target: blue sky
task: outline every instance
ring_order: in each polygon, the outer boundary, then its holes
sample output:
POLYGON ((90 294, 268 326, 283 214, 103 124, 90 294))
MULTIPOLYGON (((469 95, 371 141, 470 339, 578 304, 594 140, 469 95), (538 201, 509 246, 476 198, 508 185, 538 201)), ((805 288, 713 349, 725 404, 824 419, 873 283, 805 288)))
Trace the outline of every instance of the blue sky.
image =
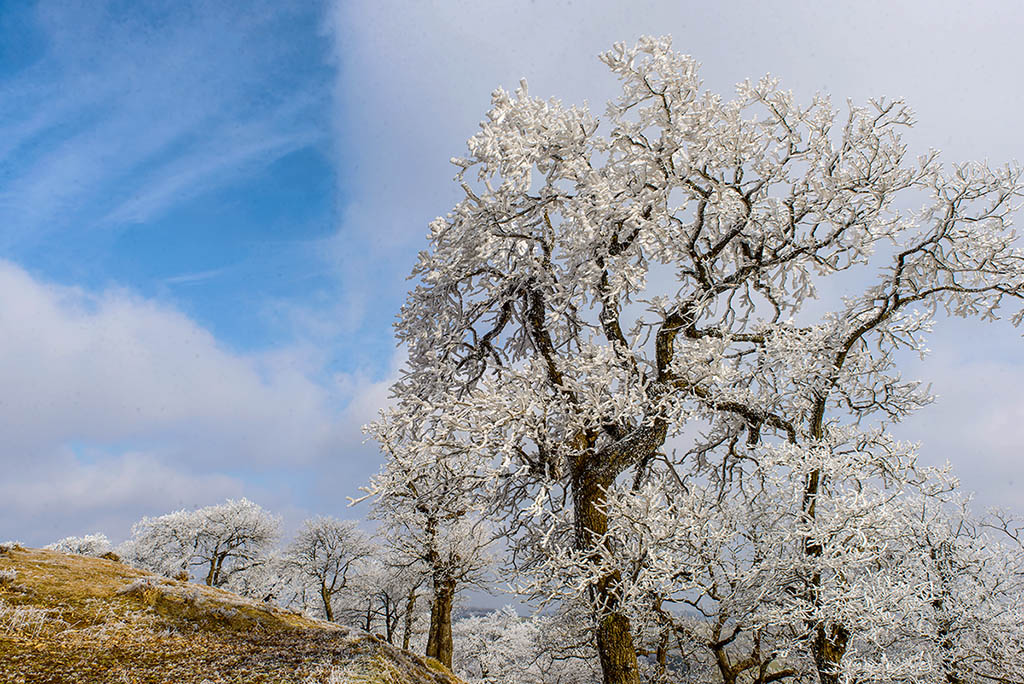
POLYGON ((323 28, 323 8, 314 5, 298 10, 279 10, 284 3, 248 3, 232 7, 227 3, 96 3, 9 3, 0 24, 4 38, 0 66, 4 100, 0 203, 6 217, 2 245, 8 257, 50 281, 99 288, 114 283, 180 308, 234 349, 247 352, 281 343, 281 329, 266 304, 336 287, 327 267, 309 268, 316 259, 316 243, 335 232, 340 201, 331 135, 333 70, 329 36, 323 28))
MULTIPOLYGON (((139 517, 245 495, 284 515, 290 527, 312 512, 360 517, 344 503, 377 467, 379 456, 358 431, 383 403, 400 359, 389 328, 409 283, 405 280, 431 220, 458 200, 448 158, 460 154, 486 110, 492 89, 528 78, 533 93, 602 108, 616 84, 595 57, 615 41, 670 32, 677 47, 698 57, 707 86, 728 93, 736 81, 772 72, 803 98, 824 90, 838 103, 880 95, 907 97, 921 122, 908 138, 914 152, 940 146, 947 159, 1024 159, 1016 30, 1023 12, 1016 3, 992 3, 966 9, 953 2, 767 3, 644 2, 270 1, 0 2, 0 340, 0 536, 39 545, 66 535, 101 531, 118 540, 139 517)), ((907 372, 931 379, 944 400, 906 427, 906 436, 922 440, 929 460, 961 462, 964 482, 984 503, 1017 504, 1024 419, 1019 335, 1004 325, 986 331, 952 321, 933 336, 934 355, 907 372)))

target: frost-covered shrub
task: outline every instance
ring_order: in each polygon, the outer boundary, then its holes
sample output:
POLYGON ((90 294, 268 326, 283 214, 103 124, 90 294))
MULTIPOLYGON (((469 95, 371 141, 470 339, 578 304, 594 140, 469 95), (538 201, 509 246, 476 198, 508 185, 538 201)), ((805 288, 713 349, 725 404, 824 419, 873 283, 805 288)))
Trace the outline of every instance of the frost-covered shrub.
POLYGON ((112 546, 109 540, 104 534, 98 533, 81 536, 69 536, 48 545, 45 548, 64 553, 98 557, 111 551, 112 546))

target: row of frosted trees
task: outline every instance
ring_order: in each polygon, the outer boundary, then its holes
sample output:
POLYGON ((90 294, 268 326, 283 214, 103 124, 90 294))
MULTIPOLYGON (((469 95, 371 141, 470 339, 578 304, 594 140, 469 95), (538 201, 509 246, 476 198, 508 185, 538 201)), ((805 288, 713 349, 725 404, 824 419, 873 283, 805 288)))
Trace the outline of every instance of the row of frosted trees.
POLYGON ((110 554, 131 565, 187 581, 194 578, 210 586, 221 587, 243 595, 297 609, 326 620, 342 622, 382 633, 390 643, 398 643, 407 648, 415 632, 417 602, 429 593, 422 564, 415 557, 401 556, 396 549, 376 543, 353 522, 323 516, 306 520, 290 542, 281 546, 281 519, 248 500, 240 499, 192 510, 182 510, 155 517, 146 517, 133 526, 131 537, 115 549, 103 534, 65 538, 49 546, 56 550, 95 556, 110 554))
POLYGON ((309 615, 381 634, 390 644, 430 652, 439 632, 460 645, 450 666, 471 682, 545 682, 580 683, 593 681, 596 664, 585 643, 556 617, 522 617, 509 608, 452 622, 452 610, 456 591, 481 583, 490 558, 486 548, 491 539, 462 525, 444 527, 458 532, 458 540, 438 532, 432 538, 402 539, 389 527, 391 537, 372 539, 352 522, 323 516, 307 520, 289 542, 281 545, 280 519, 249 500, 239 499, 194 510, 183 510, 138 521, 127 541, 114 548, 103 533, 62 539, 47 547, 61 552, 110 558, 184 581, 194 580, 304 612, 309 615), (547 645, 556 642, 564 647, 553 650, 547 645), (439 589, 435 589, 435 579, 443 574, 439 589))

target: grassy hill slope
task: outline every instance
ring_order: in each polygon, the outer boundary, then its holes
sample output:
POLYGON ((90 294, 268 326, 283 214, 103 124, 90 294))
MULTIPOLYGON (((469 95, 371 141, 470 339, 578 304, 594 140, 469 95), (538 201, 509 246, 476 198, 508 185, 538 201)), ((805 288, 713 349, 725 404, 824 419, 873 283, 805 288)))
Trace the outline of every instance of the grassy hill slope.
POLYGON ((460 684, 442 665, 391 646, 378 637, 237 596, 219 589, 167 579, 108 560, 16 547, 0 550, 0 681, 12 684, 23 682, 128 683, 275 683, 460 684))

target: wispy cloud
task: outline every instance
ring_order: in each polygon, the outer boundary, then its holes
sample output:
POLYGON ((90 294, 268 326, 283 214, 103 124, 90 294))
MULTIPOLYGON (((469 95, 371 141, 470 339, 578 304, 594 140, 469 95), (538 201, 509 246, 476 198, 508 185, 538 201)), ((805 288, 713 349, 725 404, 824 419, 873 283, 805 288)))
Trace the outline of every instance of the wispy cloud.
POLYGON ((215 2, 140 6, 133 15, 102 2, 69 6, 65 3, 42 3, 34 17, 44 36, 45 50, 34 63, 0 83, 0 96, 6 104, 0 118, 0 204, 5 214, 4 240, 7 245, 56 231, 146 221, 182 201, 224 185, 296 149, 324 141, 323 102, 316 73, 285 73, 279 65, 293 59, 303 43, 280 35, 291 28, 292 11, 270 2, 251 2, 244 13, 215 2))
POLYGON ((215 278, 227 272, 228 268, 220 268, 181 274, 165 278, 161 281, 167 285, 180 285, 204 282, 215 278))

